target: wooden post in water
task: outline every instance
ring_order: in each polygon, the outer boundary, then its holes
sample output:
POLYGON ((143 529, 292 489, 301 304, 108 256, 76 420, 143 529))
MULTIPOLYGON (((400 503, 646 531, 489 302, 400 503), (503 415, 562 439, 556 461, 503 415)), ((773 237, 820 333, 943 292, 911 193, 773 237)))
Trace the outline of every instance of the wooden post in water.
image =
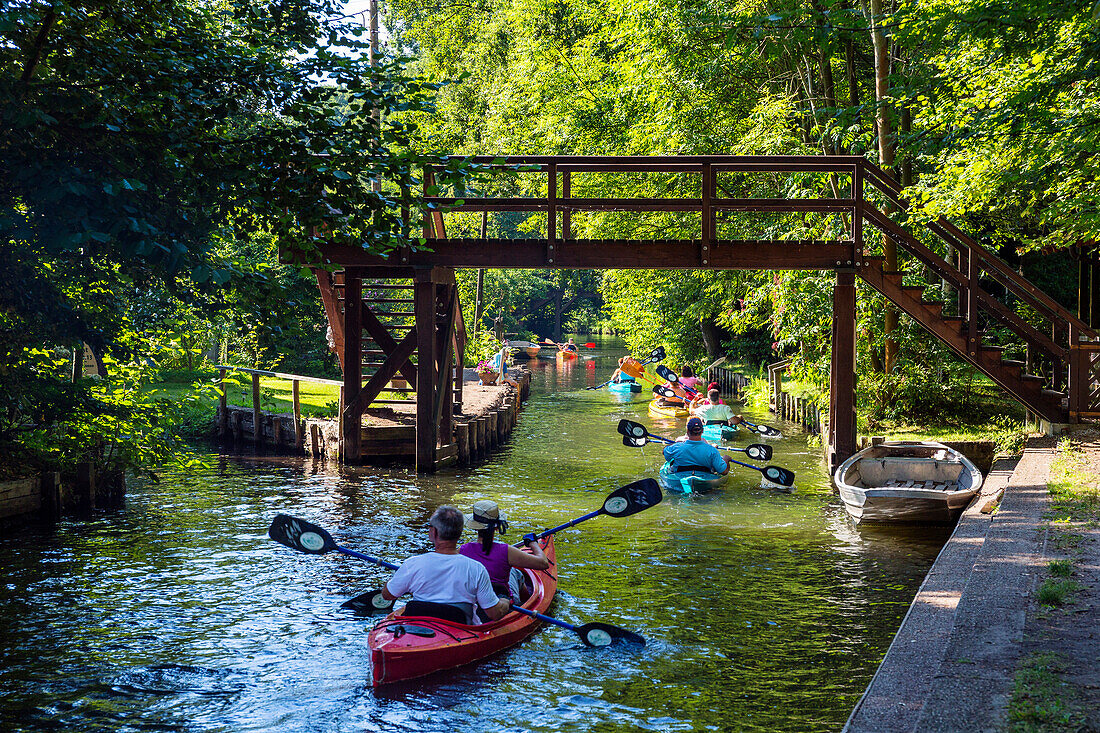
POLYGON ((302 450, 304 441, 304 432, 301 419, 300 396, 300 380, 292 380, 292 393, 294 424, 295 446, 300 452, 302 450))
POLYGON ((220 435, 223 441, 228 437, 229 433, 228 422, 227 399, 227 378, 228 370, 220 369, 220 384, 221 394, 219 399, 220 417, 220 435))
POLYGON ((344 305, 344 356, 343 361, 344 383, 342 388, 339 415, 341 460, 345 463, 357 464, 361 462, 361 422, 363 406, 357 398, 362 388, 362 344, 363 338, 362 315, 362 279, 357 272, 348 268, 345 272, 344 305))
POLYGON ((263 436, 263 431, 260 414, 260 375, 253 372, 252 377, 253 422, 254 436, 254 444, 257 449, 262 448, 263 436))
POLYGON ((435 450, 438 438, 438 425, 435 418, 435 401, 438 396, 434 394, 436 382, 436 285, 432 278, 431 270, 422 271, 418 270, 414 278, 414 307, 417 336, 417 379, 416 402, 415 463, 416 473, 432 473, 435 469, 435 450))

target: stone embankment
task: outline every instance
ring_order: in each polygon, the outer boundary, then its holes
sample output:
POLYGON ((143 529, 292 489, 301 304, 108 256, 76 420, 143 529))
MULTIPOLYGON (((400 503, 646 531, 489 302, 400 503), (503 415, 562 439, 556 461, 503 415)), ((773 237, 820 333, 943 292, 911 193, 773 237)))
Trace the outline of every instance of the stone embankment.
MULTIPOLYGON (((1047 482, 1055 452, 1055 438, 1033 438, 1018 462, 997 460, 983 487, 982 495, 965 511, 923 583, 885 657, 843 730, 849 733, 897 733, 915 731, 1001 731, 1007 727, 1009 701, 1022 652, 1027 646, 1025 627, 1039 581, 1050 558, 1045 515, 1051 509, 1047 482)), ((1097 618, 1079 620, 1093 625, 1097 618)), ((1092 672, 1100 664, 1093 659, 1092 672)), ((1095 602, 1085 605, 1095 611, 1095 602)))

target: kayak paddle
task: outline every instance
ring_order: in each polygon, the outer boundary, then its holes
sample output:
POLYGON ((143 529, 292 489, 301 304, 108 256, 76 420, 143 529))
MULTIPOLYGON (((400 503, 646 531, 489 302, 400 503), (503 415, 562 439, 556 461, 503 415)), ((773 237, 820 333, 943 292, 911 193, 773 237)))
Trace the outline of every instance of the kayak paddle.
POLYGON ((678 376, 675 372, 664 365, 658 365, 656 372, 661 378, 674 385, 678 386, 685 391, 688 395, 693 397, 699 395, 698 391, 681 383, 678 376))
MULTIPOLYGON (((761 468, 757 466, 732 459, 728 459, 733 463, 758 471, 762 474, 763 479, 762 483, 769 488, 777 488, 788 489, 794 486, 795 474, 791 471, 782 467, 771 465, 761 468)), ((619 423, 618 430, 624 437, 624 445, 637 446, 637 441, 649 439, 668 444, 673 444, 677 442, 664 436, 657 436, 650 433, 643 425, 623 418, 619 423)))
MULTIPOLYGON (((676 441, 649 433, 643 425, 623 418, 619 423, 618 432, 633 441, 641 440, 648 438, 655 442, 670 444, 676 441)), ((718 450, 722 450, 746 453, 752 460, 766 461, 772 459, 773 451, 771 446, 764 444, 751 444, 743 448, 728 446, 715 446, 718 450)), ((639 447, 645 443, 629 443, 624 439, 624 445, 631 445, 639 447)))
POLYGON ((599 622, 591 622, 579 626, 575 626, 564 621, 518 606, 513 606, 512 610, 558 626, 574 632, 587 647, 600 647, 607 646, 616 641, 645 645, 645 639, 641 636, 628 630, 612 625, 599 622))
POLYGON ((268 530, 269 538, 293 549, 309 554, 324 554, 332 550, 385 567, 391 570, 398 570, 398 565, 339 546, 326 530, 305 520, 279 513, 275 518, 268 530))
POLYGON ((778 438, 782 437, 782 433, 776 428, 766 425, 759 425, 748 421, 738 415, 734 418, 739 424, 744 425, 750 430, 757 433, 762 437, 769 438, 778 438))
MULTIPOLYGON (((533 535, 525 535, 525 540, 539 540, 580 523, 604 514, 617 517, 629 516, 660 503, 663 497, 658 481, 651 478, 646 478, 621 487, 609 494, 599 509, 566 523, 533 535)), ((525 542, 521 542, 514 545, 520 548, 525 542)))
MULTIPOLYGON (((743 424, 750 430, 764 437, 773 438, 777 438, 782 437, 782 433, 774 427, 752 423, 739 416, 735 416, 735 421, 739 424, 743 424)), ((678 385, 690 395, 699 393, 690 388, 686 387, 679 383, 679 379, 675 373, 663 365, 657 367, 657 374, 670 383, 678 385)), ((681 397, 673 392, 671 396, 681 397)), ((661 391, 662 396, 670 396, 661 391)), ((666 386, 664 389, 669 390, 666 386)))
MULTIPOLYGON (((621 487, 607 496, 599 509, 566 523, 539 533, 525 536, 524 540, 514 545, 521 548, 528 539, 536 541, 580 523, 604 514, 617 517, 629 516, 656 505, 664 498, 657 480, 646 478, 621 487)), ((380 611, 390 611, 394 602, 381 598, 381 590, 374 590, 357 596, 345 602, 342 608, 368 613, 380 611)))

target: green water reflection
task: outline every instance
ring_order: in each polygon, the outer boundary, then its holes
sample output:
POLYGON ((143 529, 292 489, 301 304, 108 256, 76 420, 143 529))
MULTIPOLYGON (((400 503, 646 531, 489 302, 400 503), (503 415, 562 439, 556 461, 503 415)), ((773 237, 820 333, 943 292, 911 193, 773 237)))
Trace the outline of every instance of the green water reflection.
MULTIPOLYGON (((637 630, 650 640, 644 650, 584 649, 572 634, 554 628, 483 664, 381 693, 370 691, 364 625, 337 608, 348 595, 381 585, 387 572, 338 555, 303 557, 265 539, 266 524, 277 511, 295 513, 325 525, 347 546, 395 561, 428 547, 421 527, 436 505, 493 497, 507 510, 516 534, 566 521, 597 508, 606 492, 657 470, 660 452, 624 448, 614 424, 626 416, 669 434, 682 423, 653 422, 646 414, 644 394, 631 399, 583 388, 604 381, 622 350, 609 343, 582 362, 563 367, 548 359, 534 363, 533 394, 509 447, 478 468, 421 478, 404 469, 344 469, 287 459, 221 458, 206 476, 164 476, 161 483, 133 485, 126 510, 83 522, 8 531, 0 542, 5 578, 0 594, 0 725, 4 730, 395 731, 582 731, 695 730, 825 731, 839 728, 876 667, 946 532, 941 530, 855 530, 833 497, 819 457, 794 426, 780 424, 787 437, 774 443, 776 462, 797 472, 797 490, 789 495, 760 490, 758 473, 739 469, 724 490, 710 496, 668 497, 661 506, 622 521, 603 517, 558 535, 560 594, 552 611, 572 623, 601 620, 637 630)), ((745 413, 752 420, 777 424, 769 415, 745 413)))

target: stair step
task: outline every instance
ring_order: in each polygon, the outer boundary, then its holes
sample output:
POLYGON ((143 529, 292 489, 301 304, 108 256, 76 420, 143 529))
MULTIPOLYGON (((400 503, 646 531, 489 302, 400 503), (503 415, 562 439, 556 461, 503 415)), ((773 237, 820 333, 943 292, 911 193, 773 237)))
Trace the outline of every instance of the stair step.
POLYGON ((942 313, 943 303, 936 301, 922 301, 921 306, 932 315, 938 319, 942 313))
POLYGON ((1002 365, 1005 366, 1023 369, 1026 368, 1026 362, 1022 361, 1014 360, 1002 359, 1002 365))
POLYGON ((1046 383, 1046 379, 1044 377, 1030 374, 1022 374, 1020 378, 1022 382, 1037 383, 1046 383))
POLYGON ((1062 392, 1053 390, 1043 389, 1041 395, 1045 398, 1055 400, 1060 400, 1065 398, 1069 395, 1065 392, 1062 392))

